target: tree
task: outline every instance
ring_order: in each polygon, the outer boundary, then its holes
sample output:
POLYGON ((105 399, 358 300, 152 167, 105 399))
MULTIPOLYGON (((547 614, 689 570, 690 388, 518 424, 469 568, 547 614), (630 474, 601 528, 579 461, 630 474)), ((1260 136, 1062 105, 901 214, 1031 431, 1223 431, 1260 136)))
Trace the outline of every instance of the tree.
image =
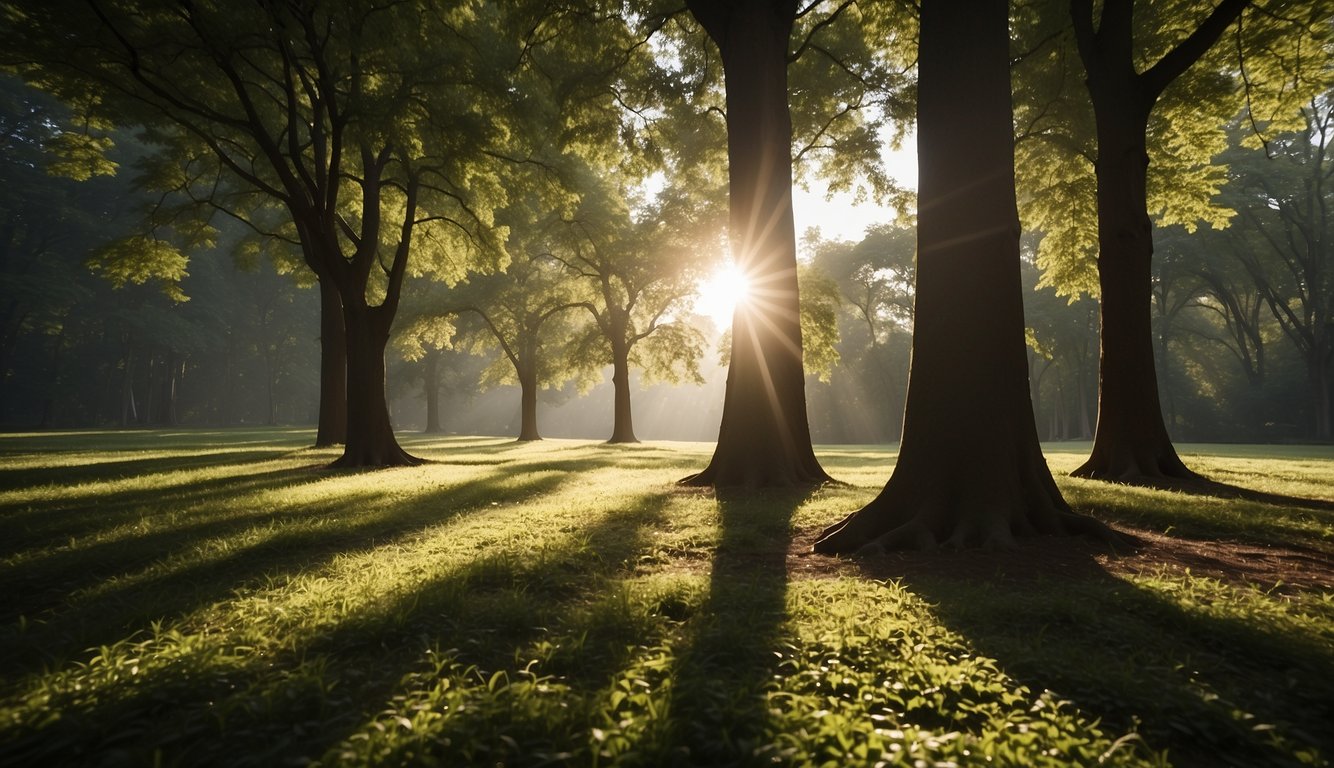
POLYGON ((839 327, 842 363, 831 376, 830 416, 840 422, 833 431, 833 442, 897 441, 902 421, 903 394, 906 389, 909 347, 912 328, 912 300, 916 238, 912 228, 897 224, 883 224, 870 228, 859 242, 819 241, 809 244, 814 255, 811 263, 836 281, 844 309, 839 327))
MULTIPOLYGON (((492 151, 504 133, 505 83, 487 76, 503 75, 518 58, 519 37, 507 33, 497 10, 463 4, 447 8, 363 2, 291 4, 133 3, 108 0, 89 3, 6 4, 5 57, 32 81, 91 114, 108 114, 151 126, 150 138, 177 158, 174 190, 254 226, 250 213, 268 203, 286 210, 289 225, 268 234, 293 241, 324 288, 335 288, 347 355, 347 441, 338 466, 373 466, 415 462, 394 440, 384 396, 384 352, 413 250, 429 255, 413 268, 457 280, 470 260, 500 257, 490 212, 505 196, 492 151)), ((330 293, 322 293, 326 312, 334 308, 330 293)), ((323 336, 334 330, 326 315, 323 336)))
MULTIPOLYGON (((8 417, 8 383, 14 372, 15 356, 20 340, 29 333, 53 330, 63 326, 63 316, 82 297, 80 287, 70 273, 80 270, 89 222, 78 210, 80 187, 73 179, 59 175, 61 137, 72 130, 54 101, 9 77, 0 77, 0 274, 4 282, 0 294, 0 421, 8 417)), ((70 171, 88 173, 75 164, 70 171)), ((111 169, 102 165, 103 174, 111 169)))
POLYGON ((520 441, 541 440, 537 419, 538 389, 558 385, 577 377, 582 385, 591 385, 595 371, 570 350, 580 334, 569 319, 570 311, 581 306, 565 268, 544 254, 528 255, 516 241, 511 247, 517 252, 504 273, 472 276, 448 304, 448 313, 476 318, 476 324, 460 323, 452 339, 455 346, 477 354, 500 352, 482 374, 482 386, 515 383, 520 386, 520 441))
POLYGON ((919 213, 913 353, 901 449, 891 477, 875 500, 823 532, 814 549, 823 553, 944 546, 1004 546, 1025 535, 1101 531, 1100 523, 1069 511, 1040 452, 1029 395, 1020 276, 1019 227, 1014 188, 1014 157, 1008 60, 1008 14, 1005 0, 974 4, 962 15, 942 0, 928 0, 922 4, 918 104, 919 213))
MULTIPOLYGON (((1267 143, 1266 157, 1253 150, 1234 164, 1237 177, 1229 186, 1228 193, 1243 218, 1248 237, 1243 243, 1239 232, 1226 251, 1246 269, 1260 298, 1303 358, 1308 382, 1311 436, 1324 442, 1331 438, 1331 389, 1334 385, 1334 218, 1334 182, 1334 92, 1314 99, 1300 110, 1304 129, 1274 137, 1267 143)), ((1257 356, 1263 351, 1250 323, 1233 323, 1257 356)), ((1229 305, 1229 318, 1253 319, 1247 312, 1258 313, 1258 303, 1229 305)))
POLYGON ((823 482, 829 478, 814 455, 807 421, 797 285, 795 228, 792 211, 792 124, 788 103, 788 46, 798 9, 796 0, 737 0, 725 3, 690 0, 687 6, 720 51, 725 75, 730 217, 729 238, 733 260, 749 282, 752 300, 739 302, 733 318, 732 349, 717 448, 707 468, 683 481, 692 485, 735 486, 777 486, 823 482))
POLYGON ((1148 212, 1148 165, 1147 137, 1152 110, 1165 88, 1203 56, 1248 4, 1248 0, 1223 0, 1189 35, 1142 70, 1136 64, 1133 0, 1105 3, 1095 27, 1091 0, 1071 0, 1074 34, 1087 74, 1087 85, 1094 109, 1097 139, 1098 271, 1102 314, 1099 411, 1091 457, 1073 473, 1078 476, 1129 482, 1191 481, 1200 479, 1178 458, 1163 422, 1154 357, 1151 315, 1152 227, 1148 212))
POLYGON ((577 346, 580 359, 598 367, 611 363, 614 400, 612 443, 638 443, 634 432, 630 380, 632 366, 652 380, 703 382, 697 366, 706 340, 688 318, 688 308, 704 265, 710 256, 706 244, 718 241, 719 222, 710 214, 712 199, 696 185, 687 190, 672 186, 659 192, 655 200, 637 202, 626 191, 592 173, 582 173, 580 205, 549 253, 584 284, 586 298, 577 304, 589 313, 592 323, 583 342, 577 346))

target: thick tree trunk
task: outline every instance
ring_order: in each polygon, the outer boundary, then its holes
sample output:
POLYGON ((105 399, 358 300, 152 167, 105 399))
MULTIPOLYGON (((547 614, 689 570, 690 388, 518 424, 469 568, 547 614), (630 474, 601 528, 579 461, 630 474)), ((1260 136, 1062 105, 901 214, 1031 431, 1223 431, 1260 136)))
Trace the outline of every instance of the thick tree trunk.
POLYGON ((396 441, 390 420, 386 397, 384 355, 389 336, 389 323, 380 312, 369 307, 344 307, 344 315, 347 346, 347 432, 344 453, 332 466, 347 468, 418 465, 421 461, 404 451, 396 441))
POLYGON ((972 3, 964 14, 944 0, 924 0, 921 13, 918 156, 920 172, 917 287, 912 361, 901 449, 891 477, 877 499, 825 531, 814 547, 817 552, 842 553, 888 549, 1010 545, 1020 536, 1102 531, 1099 522, 1071 513, 1054 483, 1040 450, 1029 393, 1020 270, 1019 227, 1015 197, 1008 50, 1008 14, 1005 0, 972 3))
POLYGON ((629 378, 629 351, 625 344, 613 344, 613 366, 614 416, 613 431, 608 443, 638 443, 633 427, 630 383, 629 378))
POLYGON ((526 367, 518 372, 518 376, 521 390, 521 420, 519 441, 534 441, 541 440, 537 425, 537 397, 538 389, 536 365, 526 367))
POLYGON ((1098 412, 1091 455, 1072 475, 1133 484, 1174 484, 1204 480, 1186 467, 1176 453, 1164 423, 1155 364, 1152 323, 1152 225, 1147 212, 1147 124, 1151 105, 1137 95, 1131 82, 1119 83, 1112 79, 1101 81, 1094 99, 1097 122, 1098 160, 1096 166, 1099 237, 1099 273, 1101 314, 1098 412))
POLYGON ((320 384, 319 407, 316 447, 326 447, 344 443, 347 438, 348 417, 347 346, 344 329, 343 307, 337 289, 332 280, 321 277, 318 281, 321 301, 320 328, 320 384))
POLYGON ((797 3, 771 0, 734 0, 728 4, 693 0, 687 4, 721 51, 726 81, 730 211, 729 240, 734 261, 750 282, 750 297, 736 306, 732 329, 732 349, 717 447, 710 463, 703 471, 682 481, 698 486, 781 487, 819 483, 830 479, 814 456, 807 417, 796 269, 796 246, 792 204, 791 122, 787 99, 787 53, 797 3))
POLYGON ((439 370, 440 352, 432 350, 427 352, 425 356, 424 387, 426 410, 426 418, 425 433, 434 434, 442 432, 440 420, 439 397, 439 370))

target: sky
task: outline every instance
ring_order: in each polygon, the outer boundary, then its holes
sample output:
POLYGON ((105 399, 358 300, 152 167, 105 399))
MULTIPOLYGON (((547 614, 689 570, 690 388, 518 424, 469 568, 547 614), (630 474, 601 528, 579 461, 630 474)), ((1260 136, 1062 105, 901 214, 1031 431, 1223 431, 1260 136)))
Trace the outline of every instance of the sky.
MULTIPOLYGON (((860 241, 866 228, 874 224, 891 221, 895 214, 890 208, 882 208, 871 200, 855 206, 852 194, 838 194, 831 200, 825 200, 824 191, 813 186, 809 191, 794 186, 793 198, 797 237, 799 242, 809 227, 818 226, 824 239, 860 241)), ((915 134, 906 139, 901 150, 885 150, 885 160, 890 172, 903 186, 913 189, 917 188, 917 171, 915 134)))

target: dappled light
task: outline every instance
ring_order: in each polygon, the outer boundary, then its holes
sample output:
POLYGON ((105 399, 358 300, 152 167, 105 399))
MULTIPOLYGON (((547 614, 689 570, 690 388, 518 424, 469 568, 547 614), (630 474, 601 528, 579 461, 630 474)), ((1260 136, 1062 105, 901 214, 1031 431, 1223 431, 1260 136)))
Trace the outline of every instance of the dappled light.
POLYGON ((0 0, 0 766, 941 766, 1323 766, 1334 755, 1334 114, 1334 5, 1327 0, 1203 3, 811 0, 190 2, 175 0, 0 0))
MULTIPOLYGON (((1328 562, 1277 587, 1145 558, 1049 544, 1029 551, 835 561, 805 552, 815 530, 873 494, 889 452, 863 447, 821 449, 821 461, 852 483, 807 493, 723 494, 679 488, 673 480, 707 455, 708 445, 649 444, 615 451, 594 442, 409 437, 404 445, 427 464, 373 472, 333 472, 316 467, 332 450, 291 450, 275 430, 275 456, 250 456, 217 432, 217 445, 191 447, 188 436, 156 435, 128 487, 105 460, 106 475, 22 491, 27 474, 99 457, 82 435, 0 436, 0 452, 28 455, 42 445, 45 460, 0 476, 0 532, 13 547, 0 583, 6 593, 1 758, 19 763, 100 755, 112 742, 130 762, 186 754, 194 761, 369 763, 618 763, 815 761, 834 752, 856 762, 903 757, 960 763, 1004 756, 1027 765, 1152 764, 1158 754, 1203 763, 1244 755, 1261 764, 1277 754, 1329 755, 1321 711, 1330 694, 1319 637, 1334 617, 1317 590, 1334 587, 1328 562), (172 446, 182 459, 211 452, 243 458, 218 474, 205 466, 185 470, 162 452, 172 446), (1293 669, 1306 676, 1299 690, 1275 687, 1293 669), (1144 687, 1141 668, 1176 669, 1144 687), (73 498, 99 517, 62 515, 73 498), (153 481, 174 478, 166 505, 153 481), (1207 667, 1180 667, 1185 658, 1209 659, 1207 667)), ((1256 507, 1232 500, 1183 518, 1176 494, 1063 479, 1078 504, 1109 510, 1120 526, 1174 527, 1180 542, 1246 538, 1279 553, 1304 541, 1330 546, 1330 526, 1301 509, 1263 508, 1276 525, 1255 526, 1256 507)), ((1289 462, 1300 461, 1307 477, 1334 488, 1334 457, 1317 452, 1284 459, 1248 458, 1245 482, 1282 491, 1289 462)), ((1060 467, 1080 460, 1075 451, 1053 454, 1060 467)), ((1196 455, 1204 466, 1226 458, 1196 455)))

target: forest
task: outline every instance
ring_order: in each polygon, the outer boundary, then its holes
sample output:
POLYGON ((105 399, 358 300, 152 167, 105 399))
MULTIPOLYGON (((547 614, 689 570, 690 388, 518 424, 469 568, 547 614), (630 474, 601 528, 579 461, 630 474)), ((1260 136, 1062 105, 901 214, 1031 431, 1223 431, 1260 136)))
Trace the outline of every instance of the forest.
MULTIPOLYGON (((375 103, 377 121, 405 120, 412 109, 460 110, 430 117, 425 133, 453 131, 452 174, 506 179, 504 183, 430 189, 441 201, 420 203, 424 225, 386 350, 388 391, 398 429, 534 436, 537 423, 519 425, 519 400, 556 408, 619 376, 631 378, 636 397, 658 380, 684 387, 652 394, 675 413, 709 409, 702 371, 715 380, 729 318, 702 317, 697 292, 729 265, 720 63, 684 14, 647 8, 602 20, 548 8, 550 25, 570 24, 569 34, 532 46, 471 91, 430 94, 428 80, 393 85, 443 102, 375 103), (555 312, 535 327, 509 326, 517 312, 555 312), (492 398, 485 418, 471 405, 481 392, 524 384, 492 398), (566 126, 560 136, 539 133, 557 115, 566 126), (622 342, 651 330, 638 348, 617 352, 622 342), (580 35, 594 35, 607 50, 579 47, 580 35), (621 47, 619 67, 597 69, 621 47), (503 92, 532 91, 504 104, 503 92)), ((257 162, 250 147, 226 145, 230 154, 207 156, 209 141, 238 141, 200 109, 150 116, 175 93, 222 87, 223 72, 199 72, 178 83, 116 81, 114 48, 97 76, 127 92, 122 100, 78 101, 84 73, 26 70, 64 102, 10 75, 4 82, 4 312, 0 423, 15 427, 313 424, 320 418, 320 285, 264 176, 245 181, 227 163, 257 162), (170 132, 174 120, 209 132, 189 137, 170 132)), ((1212 51, 1167 90, 1148 130, 1153 240, 1151 330, 1163 419, 1178 440, 1237 442, 1329 441, 1332 380, 1330 245, 1331 107, 1321 40, 1261 26, 1212 51), (1237 71, 1236 48, 1252 33, 1292 37, 1293 55, 1271 48, 1237 71)), ((811 12, 808 48, 791 63, 794 165, 799 185, 882 210, 866 231, 822 237, 819 217, 799 236, 806 373, 812 433, 825 444, 898 441, 913 327, 915 191, 885 169, 885 145, 913 141, 914 19, 889 5, 884 19, 834 8, 811 12)), ((1097 419, 1099 290, 1094 270, 1094 129, 1071 29, 1049 29, 1058 10, 1033 7, 1015 19, 1011 49, 1026 329, 1032 399, 1042 439, 1090 439, 1097 419)), ((603 385, 557 432, 567 437, 610 436, 614 388, 603 385)), ((661 419, 643 438, 712 440, 716 424, 661 419)), ((354 217, 359 176, 349 139, 337 216, 354 217)), ((402 181, 390 176, 384 183, 385 214, 402 206, 402 181)), ((311 73, 342 77, 340 62, 301 58, 311 73)), ((377 267, 365 278, 367 295, 383 293, 389 274, 377 267)), ((275 75, 284 62, 276 49, 248 75, 275 75)), ((287 114, 275 111, 257 128, 281 138, 287 114)), ((476 34, 495 34, 516 20, 478 18, 476 34)), ((289 163, 317 165, 312 134, 289 163)), ((215 42, 201 37, 170 54, 200 53, 215 42)), ((290 104, 323 120, 318 102, 290 104)), ((141 36, 168 35, 142 21, 141 36)), ((255 97, 281 98, 254 82, 255 97)), ((382 262, 393 241, 381 233, 382 262)))
POLYGON ((124 765, 1328 765, 1334 687, 1334 8, 1321 0, 988 0, 746 0, 0 0, 0 603, 0 763, 124 765))

